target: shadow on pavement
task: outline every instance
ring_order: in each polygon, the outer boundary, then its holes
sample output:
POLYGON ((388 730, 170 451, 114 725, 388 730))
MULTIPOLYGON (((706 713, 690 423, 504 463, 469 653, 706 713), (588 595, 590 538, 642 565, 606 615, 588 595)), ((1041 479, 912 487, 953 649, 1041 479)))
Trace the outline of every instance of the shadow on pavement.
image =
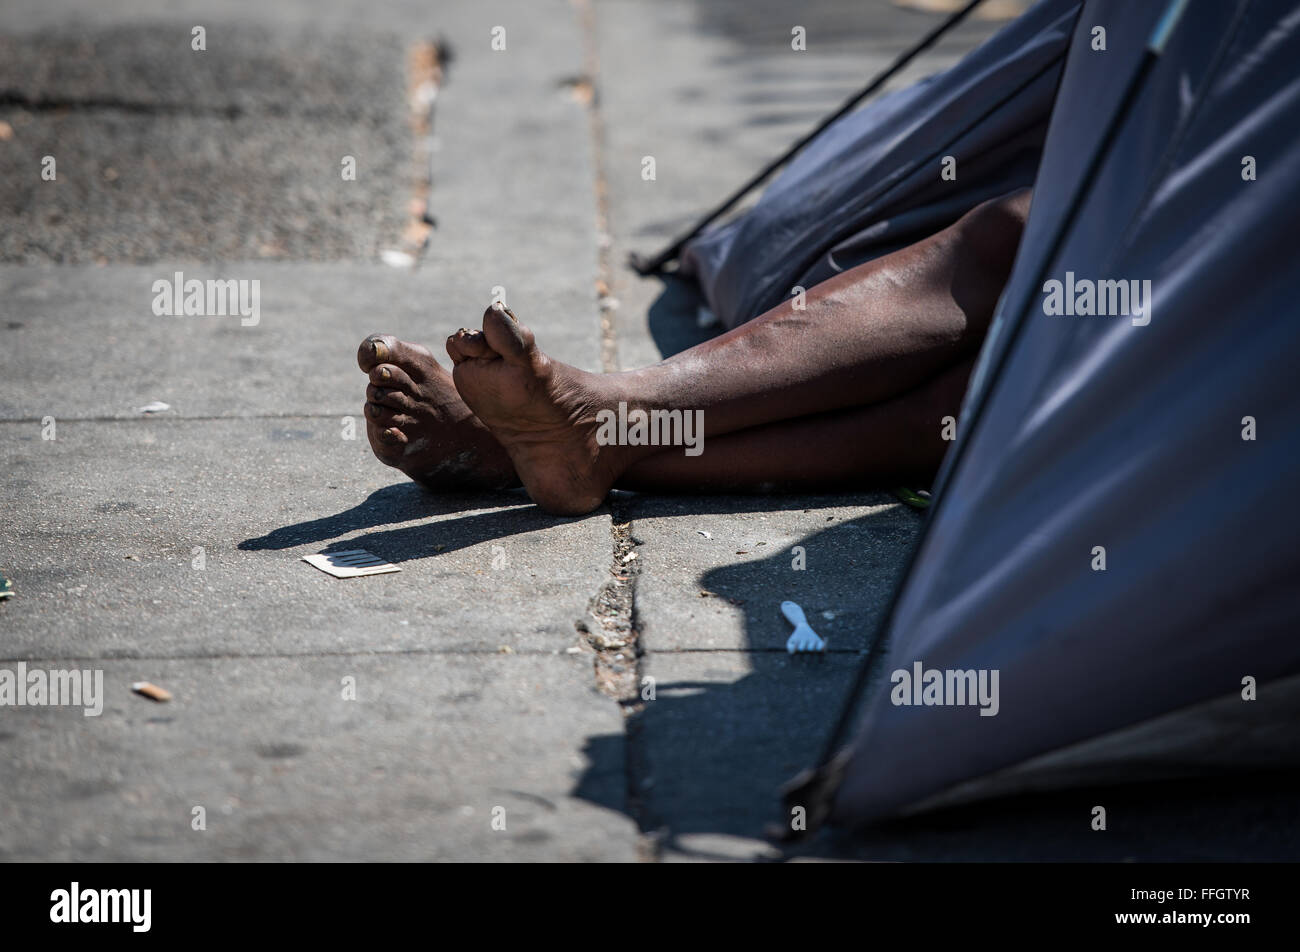
MULTIPOLYGON (((462 494, 430 493, 411 481, 378 489, 357 506, 332 515, 279 528, 263 536, 244 540, 236 548, 247 551, 278 550, 334 539, 365 529, 379 530, 327 545, 324 552, 362 547, 394 563, 425 558, 490 541, 571 522, 574 518, 551 516, 533 504, 522 491, 462 494), (429 518, 468 511, 463 517, 430 523, 429 518), (380 529, 384 526, 413 522, 394 529, 380 529)), ((608 513, 608 508, 603 507, 583 519, 608 513)))
MULTIPOLYGON (((763 857, 755 847, 718 846, 692 838, 708 834, 760 840, 767 825, 781 821, 778 789, 814 761, 831 730, 901 570, 899 548, 909 533, 895 511, 880 511, 811 533, 797 543, 818 556, 806 573, 790 573, 788 545, 762 561, 716 567, 700 576, 698 585, 743 610, 744 653, 718 650, 651 651, 644 671, 656 679, 656 697, 629 718, 627 734, 591 737, 584 750, 591 764, 573 795, 631 815, 641 830, 678 855, 702 859, 763 857), (830 648, 824 657, 787 655, 782 646, 791 629, 774 608, 785 597, 799 602, 830 648), (608 776, 625 763, 628 783, 614 791, 608 776)), ((1272 772, 1141 783, 1002 798, 944 809, 854 832, 828 829, 788 848, 786 857, 887 861, 1191 861, 1294 860, 1300 857, 1300 772, 1272 772), (1107 807, 1108 830, 1091 829, 1093 805, 1107 807)), ((735 511, 736 500, 690 499, 703 512, 735 511)), ((669 502, 646 497, 635 509, 642 519, 669 502)), ((783 509, 780 497, 754 503, 756 508, 783 509)))
POLYGON ((661 279, 664 287, 648 310, 647 319, 648 328, 655 345, 664 359, 714 337, 721 331, 721 327, 700 328, 697 323, 697 315, 704 302, 693 284, 678 278, 667 276, 661 279))
MULTIPOLYGON (((698 586, 743 611, 744 644, 741 651, 652 651, 645 672, 655 678, 656 697, 629 719, 626 741, 622 735, 590 738, 585 752, 592 764, 573 795, 631 814, 644 833, 656 833, 667 848, 703 856, 678 838, 703 833, 758 839, 766 825, 778 819, 777 789, 812 761, 832 727, 867 646, 866 641, 902 567, 897 553, 913 539, 920 516, 890 508, 840 522, 803 537, 797 544, 814 554, 804 571, 792 572, 790 546, 782 546, 765 559, 719 566, 702 574, 698 586), (790 656, 783 647, 792 629, 778 612, 781 599, 797 600, 829 646, 826 655, 790 656), (612 801, 595 796, 596 781, 626 756, 632 766, 632 784, 623 796, 612 801)), ((746 511, 817 508, 847 503, 845 498, 756 497, 746 511)), ((703 497, 690 500, 690 512, 735 512, 736 499, 703 497)), ((671 505, 679 513, 683 502, 645 497, 632 503, 634 521, 671 505)))

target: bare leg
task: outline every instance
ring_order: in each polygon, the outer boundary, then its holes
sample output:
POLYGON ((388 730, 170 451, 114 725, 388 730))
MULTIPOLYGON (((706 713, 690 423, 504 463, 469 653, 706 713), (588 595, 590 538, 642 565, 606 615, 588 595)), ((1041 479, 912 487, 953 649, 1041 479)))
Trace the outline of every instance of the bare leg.
POLYGON ((974 361, 968 357, 919 387, 884 402, 785 420, 737 431, 714 439, 699 458, 686 457, 679 451, 666 450, 635 463, 617 482, 617 488, 656 492, 780 492, 861 489, 893 482, 930 481, 951 444, 942 438, 944 416, 957 417, 974 361))
POLYGON ((703 411, 706 439, 784 420, 879 403, 920 386, 975 352, 1012 264, 1029 203, 1027 190, 981 205, 948 229, 905 249, 831 279, 809 293, 806 310, 797 313, 789 302, 737 329, 644 370, 604 375, 590 374, 552 360, 536 347, 533 334, 498 305, 485 312, 482 331, 461 331, 447 340, 457 392, 505 448, 531 498, 551 511, 578 515, 598 506, 611 486, 639 463, 661 451, 661 447, 604 445, 597 438, 600 412, 615 409, 703 411))
POLYGON ((809 291, 806 310, 799 312, 789 301, 732 331, 649 368, 604 377, 605 392, 646 409, 704 408, 707 435, 711 436, 772 421, 879 402, 912 389, 979 347, 1013 262, 1030 196, 1026 190, 978 207, 954 225, 914 245, 831 278, 809 291))

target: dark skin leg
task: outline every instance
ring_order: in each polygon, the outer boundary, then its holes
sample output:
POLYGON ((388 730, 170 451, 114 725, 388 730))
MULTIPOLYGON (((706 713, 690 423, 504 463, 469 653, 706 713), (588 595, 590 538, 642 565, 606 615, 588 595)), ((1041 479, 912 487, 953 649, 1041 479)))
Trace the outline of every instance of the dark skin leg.
POLYGON ((950 444, 942 438, 944 417, 957 417, 974 361, 967 357, 920 386, 888 401, 747 428, 715 439, 698 458, 687 457, 679 450, 662 451, 635 464, 618 482, 619 488, 653 492, 780 492, 852 490, 895 483, 930 482, 950 444))
POLYGON ((455 385, 426 349, 378 335, 365 340, 357 359, 370 378, 366 416, 371 444, 379 458, 435 489, 518 486, 517 467, 535 500, 555 512, 578 513, 598 506, 609 486, 680 491, 715 489, 832 488, 874 478, 924 478, 937 467, 946 445, 938 439, 941 417, 957 413, 965 381, 1012 262, 1029 204, 1026 190, 984 204, 938 235, 820 284, 809 293, 806 310, 797 313, 790 302, 737 329, 643 371, 594 376, 551 360, 535 347, 531 333, 503 310, 488 309, 482 331, 460 331, 447 341, 456 369, 455 385), (708 453, 687 458, 679 448, 598 446, 593 438, 596 411, 615 407, 620 399, 637 409, 704 409, 708 453), (481 420, 461 398, 456 386, 486 415, 481 420))
MULTIPOLYGON (((806 310, 797 312, 789 302, 728 333, 646 369, 618 374, 591 374, 550 359, 536 345, 533 334, 499 304, 485 312, 482 331, 461 331, 447 340, 456 390, 504 447, 534 502, 557 514, 582 514, 597 507, 613 484, 633 476, 634 468, 663 450, 656 446, 602 445, 599 413, 616 409, 703 411, 707 452, 720 436, 780 422, 879 404, 920 388, 973 354, 983 336, 1014 259, 1029 201, 1027 190, 980 206, 949 228, 907 248, 826 281, 809 293, 806 310)), ((881 427, 880 459, 906 458, 915 431, 900 434, 881 427)), ((844 465, 842 448, 827 445, 832 463, 825 477, 830 481, 857 476, 857 467, 844 465)), ((682 466, 684 475, 700 464, 696 456, 682 466)))

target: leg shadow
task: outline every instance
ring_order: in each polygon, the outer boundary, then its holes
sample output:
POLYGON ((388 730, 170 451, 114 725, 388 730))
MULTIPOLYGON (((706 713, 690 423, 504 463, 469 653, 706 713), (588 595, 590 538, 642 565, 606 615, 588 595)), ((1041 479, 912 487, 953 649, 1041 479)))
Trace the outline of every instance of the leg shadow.
POLYGON ((336 514, 279 528, 263 536, 244 540, 236 548, 247 551, 280 550, 332 540, 322 551, 363 548, 393 563, 425 558, 517 534, 527 533, 610 512, 605 506, 584 517, 555 517, 534 505, 523 491, 465 494, 432 493, 409 481, 379 489, 358 505, 336 514), (478 509, 453 520, 436 518, 478 509), (399 523, 415 523, 390 530, 379 527, 399 523), (367 529, 377 530, 354 536, 350 534, 367 529))

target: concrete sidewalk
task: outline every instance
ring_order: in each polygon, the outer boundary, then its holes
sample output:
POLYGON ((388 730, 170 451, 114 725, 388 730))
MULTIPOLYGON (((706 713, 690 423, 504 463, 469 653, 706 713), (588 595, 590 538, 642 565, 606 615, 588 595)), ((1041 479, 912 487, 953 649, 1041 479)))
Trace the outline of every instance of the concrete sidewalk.
MULTIPOLYGON (((889 6, 822 0, 799 8, 809 50, 792 52, 785 4, 662 2, 373 2, 199 3, 20 0, 4 13, 0 119, 0 206, 8 222, 0 249, 0 484, 8 506, 0 530, 0 566, 18 593, 0 607, 0 667, 102 669, 106 696, 98 718, 71 707, 0 708, 0 860, 677 860, 775 857, 761 830, 778 816, 775 790, 820 748, 921 521, 889 496, 653 498, 615 492, 606 508, 580 520, 547 517, 520 494, 430 496, 374 460, 365 442, 355 345, 374 330, 430 343, 477 319, 499 286, 550 354, 592 370, 643 366, 702 338, 690 292, 623 268, 628 250, 652 251, 845 98, 937 18, 889 6), (261 281, 260 319, 155 317, 151 285, 175 274, 261 281), (433 143, 420 143, 408 120, 407 49, 434 37, 454 51, 433 109, 433 143), (421 148, 432 146, 431 237, 412 269, 389 268, 379 256, 401 244, 421 148), (400 574, 333 580, 299 560, 305 554, 361 546, 399 565, 400 574), (787 657, 780 600, 796 599, 832 647, 825 659, 787 657), (171 689, 174 700, 158 705, 130 692, 143 679, 171 689), (45 154, 58 158, 57 182, 39 178, 45 154), (357 158, 356 182, 340 178, 340 156, 357 158), (206 26, 206 52, 189 49, 193 25, 206 26), (644 156, 656 157, 656 180, 641 178, 644 156)), ((877 858, 1164 858, 1233 854, 1226 842, 1179 847, 1177 819, 1101 843, 1062 833, 1052 805, 998 811, 848 842, 822 836, 804 854, 877 858)), ((949 63, 995 26, 972 22, 917 64, 902 81, 949 63)), ((1243 822, 1269 828, 1271 800, 1243 822)))

